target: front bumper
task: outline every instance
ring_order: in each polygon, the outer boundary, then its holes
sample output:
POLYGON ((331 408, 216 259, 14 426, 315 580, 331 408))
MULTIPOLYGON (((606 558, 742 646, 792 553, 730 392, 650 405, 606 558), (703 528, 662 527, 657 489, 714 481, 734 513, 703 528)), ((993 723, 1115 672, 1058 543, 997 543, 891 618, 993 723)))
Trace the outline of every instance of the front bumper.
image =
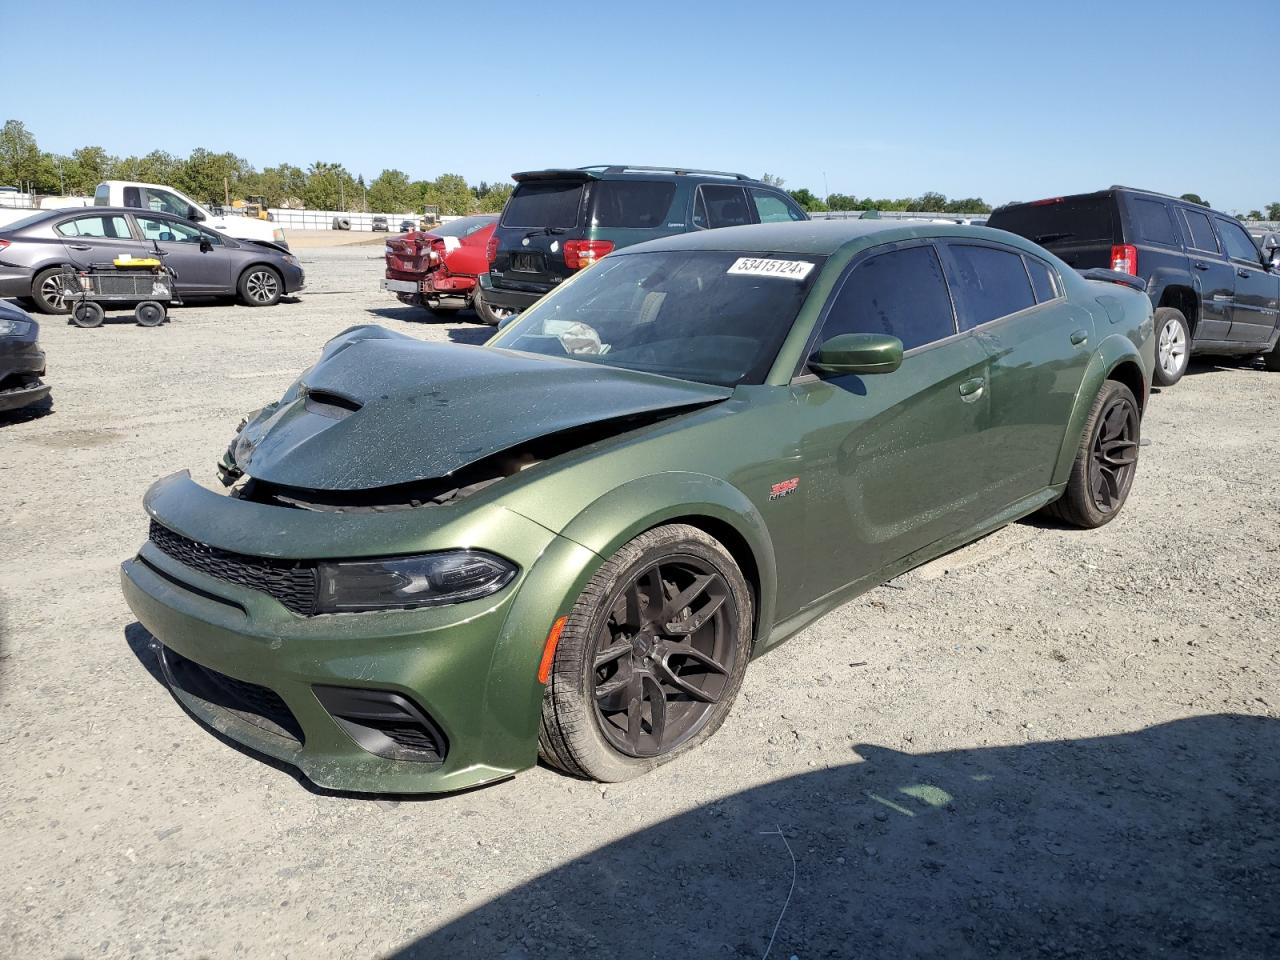
POLYGON ((292 613, 271 596, 185 566, 149 541, 121 568, 124 596, 137 619, 169 651, 220 677, 262 688, 280 698, 297 728, 293 738, 187 686, 171 683, 171 690, 193 715, 235 741, 294 765, 319 786, 349 791, 423 793, 457 790, 506 777, 535 763, 542 688, 536 676, 544 639, 555 618, 567 610, 592 570, 594 553, 496 505, 471 511, 442 507, 420 508, 421 514, 322 514, 250 503, 217 494, 178 474, 158 482, 147 495, 147 510, 159 523, 191 539, 254 556, 351 557, 427 551, 465 544, 505 555, 520 565, 521 575, 501 592, 483 600, 427 609, 308 617, 292 613), (394 759, 369 752, 321 702, 317 687, 376 691, 403 697, 435 723, 449 747, 441 763, 394 759))
POLYGON ((37 340, 38 326, 32 320, 32 327, 25 335, 0 337, 0 412, 22 408, 42 400, 49 395, 51 388, 40 379, 46 373, 46 357, 37 340))

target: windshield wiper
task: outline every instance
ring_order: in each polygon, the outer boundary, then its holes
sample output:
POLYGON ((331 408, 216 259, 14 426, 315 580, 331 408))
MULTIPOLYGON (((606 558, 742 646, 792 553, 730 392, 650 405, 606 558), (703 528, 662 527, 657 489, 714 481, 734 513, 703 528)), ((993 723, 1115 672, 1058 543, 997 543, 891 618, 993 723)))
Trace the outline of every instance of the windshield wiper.
POLYGON ((530 231, 524 235, 524 239, 528 239, 536 236, 545 235, 559 235, 567 232, 567 228, 554 227, 548 226, 549 227, 540 228, 530 231))
POLYGON ((1033 238, 1035 242, 1040 243, 1050 242, 1069 238, 1077 236, 1071 232, 1059 232, 1057 233, 1049 233, 1038 235, 1033 238))

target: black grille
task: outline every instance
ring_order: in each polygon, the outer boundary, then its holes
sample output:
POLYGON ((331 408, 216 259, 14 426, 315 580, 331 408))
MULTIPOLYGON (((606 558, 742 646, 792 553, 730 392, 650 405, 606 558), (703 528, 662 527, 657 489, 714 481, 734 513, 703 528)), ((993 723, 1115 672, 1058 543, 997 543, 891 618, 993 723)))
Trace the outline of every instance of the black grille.
POLYGON ((303 561, 290 561, 242 555, 190 540, 152 520, 148 537, 160 550, 178 562, 215 578, 265 593, 273 597, 291 611, 304 615, 313 615, 317 594, 317 574, 314 566, 303 561))
POLYGON ((301 728, 281 697, 269 688, 228 676, 192 661, 166 647, 161 651, 166 674, 172 684, 197 697, 231 712, 240 718, 266 731, 301 744, 304 738, 301 728))

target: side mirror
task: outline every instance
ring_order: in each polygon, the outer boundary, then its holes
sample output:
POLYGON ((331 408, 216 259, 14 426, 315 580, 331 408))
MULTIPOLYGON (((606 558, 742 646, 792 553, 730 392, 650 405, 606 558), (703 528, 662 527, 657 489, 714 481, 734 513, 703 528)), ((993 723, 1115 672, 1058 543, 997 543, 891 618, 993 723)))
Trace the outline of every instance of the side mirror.
POLYGON ((1280 270, 1280 235, 1272 233, 1264 236, 1262 243, 1262 260, 1271 270, 1280 270))
POLYGON ((882 334, 842 334, 831 338, 821 345, 809 362, 809 366, 822 373, 835 375, 852 374, 876 374, 893 372, 901 365, 903 357, 903 344, 899 338, 882 334))
POLYGON ((205 236, 201 236, 199 242, 200 250, 205 253, 213 252, 213 243, 205 236))
POLYGON ((204 215, 199 212, 195 207, 189 205, 187 213, 187 219, 195 222, 199 222, 205 219, 204 215))

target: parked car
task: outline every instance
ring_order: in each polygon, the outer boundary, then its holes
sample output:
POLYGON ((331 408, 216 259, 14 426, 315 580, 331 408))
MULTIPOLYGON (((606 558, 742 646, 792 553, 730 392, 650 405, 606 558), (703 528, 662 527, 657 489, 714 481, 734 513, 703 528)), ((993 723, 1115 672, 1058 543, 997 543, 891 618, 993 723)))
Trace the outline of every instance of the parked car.
POLYGON ((961 226, 853 221, 772 224, 671 236, 613 253, 510 323, 484 347, 424 341, 368 325, 331 339, 315 367, 238 430, 219 467, 232 495, 217 495, 182 471, 155 483, 145 498, 150 537, 121 573, 131 611, 157 640, 173 694, 221 734, 294 765, 326 788, 384 792, 452 791, 509 776, 543 758, 568 772, 611 782, 640 774, 707 739, 727 716, 749 661, 868 588, 1041 508, 1085 529, 1108 523, 1122 508, 1133 484, 1153 356, 1151 302, 1134 288, 1084 279, 1052 254, 1008 233, 961 226))
POLYGON ((145 257, 160 252, 167 266, 177 271, 176 288, 182 297, 237 295, 246 306, 273 306, 282 295, 303 289, 304 273, 297 259, 284 249, 271 244, 240 241, 173 215, 122 208, 92 208, 40 212, 0 230, 0 297, 22 297, 42 313, 63 314, 70 310, 63 297, 63 273, 68 270, 88 270, 93 263, 109 263, 119 256, 145 257))
POLYGON ((411 231, 402 237, 388 239, 385 246, 386 275, 381 284, 382 289, 392 292, 402 303, 426 307, 437 315, 450 316, 473 303, 478 277, 488 268, 487 248, 497 221, 497 215, 476 215, 453 220, 426 231, 411 231))
POLYGON ((46 375, 46 360, 44 352, 39 345, 39 327, 37 322, 23 311, 12 304, 0 301, 0 412, 28 407, 46 398, 51 388, 40 379, 46 375))
POLYGON ((373 216, 370 229, 374 232, 389 232, 388 220, 385 216, 373 216))
POLYGON ((1262 252, 1240 222, 1230 215, 1170 196, 1120 185, 1094 193, 1053 198, 1001 207, 990 215, 989 226, 1021 235, 1049 249, 1076 268, 1107 267, 1143 278, 1155 308, 1158 355, 1155 383, 1171 387, 1184 375, 1191 354, 1262 354, 1269 370, 1280 370, 1280 354, 1275 349, 1280 336, 1280 267, 1274 264, 1275 247, 1262 252))
POLYGON ((411 219, 402 219, 399 224, 398 230, 402 233, 406 233, 415 230, 417 227, 417 223, 411 219))
POLYGON ((662 236, 734 225, 809 220, 807 213, 784 191, 740 174, 702 170, 613 165, 525 172, 512 175, 517 184, 504 209, 490 248, 491 266, 475 305, 483 322, 494 324, 529 306, 573 274, 616 249, 662 236))
POLYGON ((190 221, 204 224, 207 228, 237 240, 267 243, 289 249, 284 229, 268 221, 222 210, 214 212, 170 186, 138 182, 112 180, 97 184, 93 202, 95 206, 126 207, 174 215, 190 221))

